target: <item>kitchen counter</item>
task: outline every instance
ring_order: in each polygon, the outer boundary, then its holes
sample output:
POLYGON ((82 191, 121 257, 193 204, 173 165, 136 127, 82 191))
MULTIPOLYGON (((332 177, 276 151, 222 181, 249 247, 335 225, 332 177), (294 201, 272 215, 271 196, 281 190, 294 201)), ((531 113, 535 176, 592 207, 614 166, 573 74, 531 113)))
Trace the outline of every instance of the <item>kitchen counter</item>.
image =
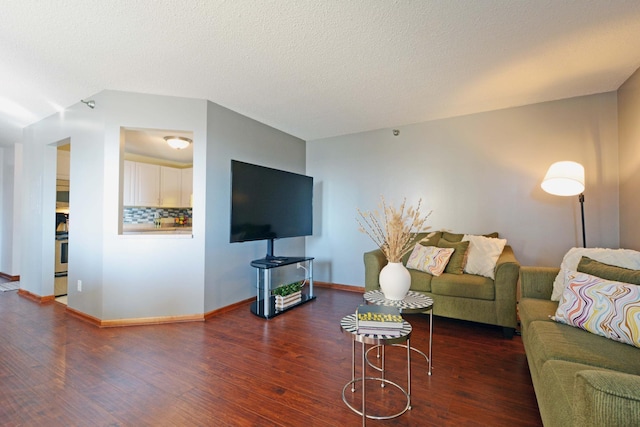
POLYGON ((179 226, 164 224, 159 228, 155 228, 153 224, 125 224, 123 227, 123 235, 174 235, 178 234, 187 235, 192 235, 192 226, 179 226))

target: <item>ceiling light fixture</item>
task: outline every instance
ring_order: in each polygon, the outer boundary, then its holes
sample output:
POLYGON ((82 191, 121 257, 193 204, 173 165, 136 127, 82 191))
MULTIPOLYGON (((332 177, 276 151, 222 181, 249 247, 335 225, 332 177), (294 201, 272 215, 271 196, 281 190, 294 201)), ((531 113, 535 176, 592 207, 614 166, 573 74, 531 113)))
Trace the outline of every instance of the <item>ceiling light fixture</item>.
POLYGON ((192 140, 188 138, 184 137, 174 136, 166 136, 164 138, 168 145, 175 149, 179 149, 177 150, 183 149, 189 146, 192 142, 192 140))
POLYGON ((96 101, 92 100, 87 101, 81 100, 82 103, 86 104, 89 108, 94 109, 95 107, 95 102, 96 101))

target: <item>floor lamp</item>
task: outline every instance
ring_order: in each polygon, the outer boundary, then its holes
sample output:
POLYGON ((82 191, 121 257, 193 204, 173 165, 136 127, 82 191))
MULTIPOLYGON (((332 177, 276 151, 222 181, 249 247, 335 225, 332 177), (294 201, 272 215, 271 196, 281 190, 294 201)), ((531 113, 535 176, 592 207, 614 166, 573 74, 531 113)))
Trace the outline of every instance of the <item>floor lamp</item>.
POLYGON ((573 196, 578 195, 581 208, 582 233, 583 241, 583 247, 586 247, 586 239, 584 215, 584 196, 583 192, 585 188, 584 168, 581 164, 571 161, 560 161, 551 165, 548 170, 541 185, 542 189, 546 192, 554 195, 565 196, 573 196))

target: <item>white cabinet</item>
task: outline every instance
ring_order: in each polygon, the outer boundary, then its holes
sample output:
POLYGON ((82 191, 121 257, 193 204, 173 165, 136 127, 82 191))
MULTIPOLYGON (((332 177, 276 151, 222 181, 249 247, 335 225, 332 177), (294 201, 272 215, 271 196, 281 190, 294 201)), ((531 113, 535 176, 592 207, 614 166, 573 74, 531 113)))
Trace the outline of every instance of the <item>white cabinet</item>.
POLYGON ((193 180, 193 168, 188 168, 184 169, 181 169, 181 207, 192 207, 193 180))
POLYGON ((132 161, 124 161, 123 206, 166 207, 190 207, 190 200, 192 189, 192 168, 186 169, 181 169, 170 167, 132 161))
POLYGON ((57 149, 57 160, 56 175, 57 179, 62 180, 69 180, 70 174, 70 151, 68 151, 57 149))
POLYGON ((135 190, 136 184, 135 178, 136 174, 136 163, 132 161, 124 161, 124 171, 123 194, 123 206, 136 206, 136 194, 135 190))
POLYGON ((176 168, 160 166, 160 206, 165 207, 181 207, 181 170, 176 168))
POLYGON ((156 207, 160 206, 160 166, 144 163, 137 162, 135 169, 135 206, 141 206, 156 207))

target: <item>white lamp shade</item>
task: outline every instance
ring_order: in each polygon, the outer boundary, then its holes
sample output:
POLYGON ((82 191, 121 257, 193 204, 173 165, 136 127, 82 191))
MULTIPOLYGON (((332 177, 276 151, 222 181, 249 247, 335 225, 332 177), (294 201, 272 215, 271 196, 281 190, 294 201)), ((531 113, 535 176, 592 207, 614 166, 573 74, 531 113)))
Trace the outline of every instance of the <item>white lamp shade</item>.
POLYGON ((554 195, 565 196, 572 196, 577 195, 583 192, 585 188, 584 167, 579 163, 571 161, 562 161, 554 163, 550 166, 541 185, 542 189, 546 192, 554 195))

